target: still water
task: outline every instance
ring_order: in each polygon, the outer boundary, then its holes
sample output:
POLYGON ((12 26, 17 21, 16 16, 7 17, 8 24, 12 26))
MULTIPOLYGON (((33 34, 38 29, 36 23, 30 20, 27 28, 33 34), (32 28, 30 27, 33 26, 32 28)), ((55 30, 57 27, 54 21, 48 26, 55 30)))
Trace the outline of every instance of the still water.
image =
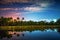
POLYGON ((49 29, 47 31, 47 29, 43 31, 39 30, 31 31, 22 31, 24 32, 18 31, 20 32, 16 31, 12 31, 14 32, 10 31, 7 33, 10 34, 12 35, 11 38, 3 37, 5 38, 0 39, 1 40, 60 40, 60 33, 56 31, 58 30, 56 29, 53 30, 49 29))

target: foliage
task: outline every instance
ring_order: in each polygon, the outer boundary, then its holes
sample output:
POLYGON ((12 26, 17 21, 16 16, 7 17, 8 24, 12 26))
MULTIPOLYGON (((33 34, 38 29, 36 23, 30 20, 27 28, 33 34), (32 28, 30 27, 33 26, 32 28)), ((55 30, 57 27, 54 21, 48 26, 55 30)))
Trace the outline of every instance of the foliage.
POLYGON ((31 25, 59 25, 60 23, 60 19, 56 19, 58 20, 56 22, 52 21, 48 22, 46 21, 42 21, 36 22, 29 20, 31 21, 24 21, 24 16, 21 21, 19 17, 18 17, 15 19, 11 18, 13 17, 8 18, 0 17, 0 26, 20 26, 24 25, 22 26, 31 25))

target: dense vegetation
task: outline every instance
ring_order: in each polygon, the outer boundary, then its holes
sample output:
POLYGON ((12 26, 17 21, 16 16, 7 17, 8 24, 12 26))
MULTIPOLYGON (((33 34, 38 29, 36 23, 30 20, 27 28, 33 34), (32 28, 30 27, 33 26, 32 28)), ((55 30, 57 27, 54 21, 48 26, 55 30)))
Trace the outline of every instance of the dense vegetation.
POLYGON ((20 26, 24 25, 22 26, 31 25, 60 25, 60 19, 56 19, 58 20, 56 22, 52 21, 51 22, 43 21, 36 22, 32 21, 23 21, 24 19, 23 17, 21 21, 19 17, 18 17, 15 19, 14 19, 11 17, 8 18, 0 17, 0 26, 20 26))
POLYGON ((40 30, 44 31, 46 29, 50 29, 54 30, 54 28, 57 28, 58 30, 59 33, 60 31, 60 19, 56 19, 58 20, 56 22, 52 21, 49 22, 45 21, 33 22, 35 21, 24 21, 24 19, 23 17, 21 21, 19 17, 18 17, 15 19, 14 19, 11 17, 8 18, 0 17, 0 38, 6 37, 10 38, 12 36, 8 34, 8 31, 31 31, 29 32, 36 30, 40 30))

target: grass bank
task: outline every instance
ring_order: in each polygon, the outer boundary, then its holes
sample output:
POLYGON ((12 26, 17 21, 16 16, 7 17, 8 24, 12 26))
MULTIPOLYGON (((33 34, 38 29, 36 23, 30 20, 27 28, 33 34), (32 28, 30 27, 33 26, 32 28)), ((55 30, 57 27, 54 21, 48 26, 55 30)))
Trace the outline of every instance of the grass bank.
POLYGON ((29 26, 0 26, 0 30, 4 30, 13 31, 27 31, 38 30, 42 30, 49 29, 60 28, 60 25, 31 25, 29 26))

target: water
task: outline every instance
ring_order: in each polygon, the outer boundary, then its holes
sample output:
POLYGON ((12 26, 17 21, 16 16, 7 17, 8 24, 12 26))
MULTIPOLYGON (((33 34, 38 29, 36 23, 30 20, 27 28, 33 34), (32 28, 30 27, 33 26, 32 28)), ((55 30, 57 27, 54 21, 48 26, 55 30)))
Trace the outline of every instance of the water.
POLYGON ((7 32, 13 36, 10 38, 5 37, 1 39, 0 40, 60 40, 60 33, 56 31, 58 30, 56 29, 53 30, 49 29, 47 31, 47 29, 43 31, 39 30, 31 31, 24 31, 22 32, 18 31, 20 32, 16 31, 12 31, 14 32, 11 31, 7 32))

